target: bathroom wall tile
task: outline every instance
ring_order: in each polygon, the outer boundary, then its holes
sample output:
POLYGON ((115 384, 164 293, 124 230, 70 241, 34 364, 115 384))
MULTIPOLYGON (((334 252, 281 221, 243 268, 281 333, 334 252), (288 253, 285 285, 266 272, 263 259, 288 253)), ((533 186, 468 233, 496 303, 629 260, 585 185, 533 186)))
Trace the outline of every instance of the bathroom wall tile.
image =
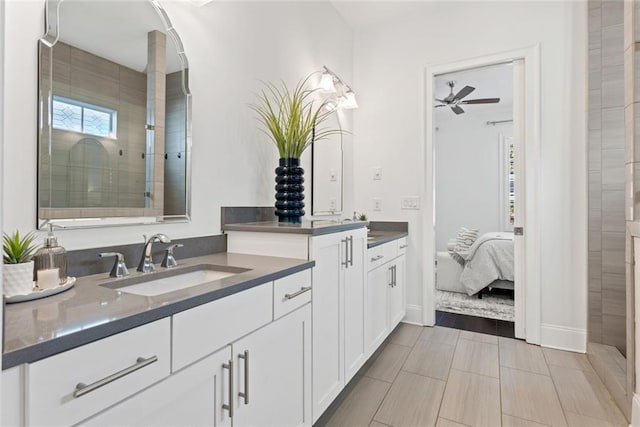
POLYGON ((602 146, 603 150, 612 149, 624 149, 625 146, 624 141, 624 110, 621 106, 620 108, 613 108, 602 110, 602 146))
POLYGON ((602 236, 602 249, 603 273, 624 273, 624 264, 625 232, 609 232, 603 231, 602 236))
POLYGON ((605 314, 619 315, 626 312, 626 276, 623 271, 623 274, 603 273, 602 280, 602 313, 605 314))
MULTIPOLYGON (((601 280, 602 274, 602 251, 588 251, 588 262, 589 278, 592 279, 592 278, 596 279, 601 280)), ((594 290, 600 291, 600 286, 594 290)))
POLYGON ((601 242, 601 230, 589 230, 588 233, 588 250, 591 252, 597 252, 601 251, 602 247, 601 242))
POLYGON ((602 340, 603 344, 614 346, 624 352, 626 348, 626 319, 625 315, 612 315, 602 314, 603 321, 602 340))
POLYGON ((632 221, 634 218, 635 203, 634 192, 634 183, 635 165, 632 163, 628 163, 624 165, 625 175, 625 190, 624 194, 625 200, 624 204, 625 218, 626 221, 632 221))
MULTIPOLYGON (((602 197, 602 231, 612 231, 624 233, 626 227, 624 213, 624 205, 625 201, 624 196, 624 191, 610 191, 603 188, 602 197)), ((621 166, 623 178, 622 181, 622 185, 624 185, 624 168, 621 166)))
POLYGON ((602 149, 602 190, 624 190, 624 172, 625 154, 624 145, 617 149, 602 149))
POLYGON ((601 4, 602 12, 602 26, 604 27, 618 24, 622 24, 623 20, 624 5, 622 0, 603 0, 601 4))
POLYGON ((589 161, 589 171, 594 171, 601 170, 602 166, 601 134, 601 130, 591 130, 588 132, 589 142, 589 149, 588 153, 589 161))
POLYGON ((601 47, 601 38, 602 10, 599 4, 597 7, 590 7, 588 14, 588 46, 589 50, 599 48, 601 47))
POLYGON ((634 184, 633 188, 634 192, 633 196, 634 198, 634 218, 637 219, 640 214, 640 162, 633 163, 634 171, 634 184))
POLYGON ((127 67, 121 66, 119 68, 119 80, 121 87, 142 91, 146 93, 147 78, 146 73, 137 71, 127 67))
POLYGON ((589 111, 588 116, 588 130, 602 129, 602 114, 601 110, 598 110, 594 111, 589 111))
POLYGON ((119 65, 116 63, 95 55, 83 50, 72 47, 70 50, 70 59, 72 68, 91 74, 98 76, 102 79, 114 82, 118 81, 119 71, 119 65))
POLYGON ((634 103, 625 107, 624 112, 625 115, 624 120, 624 125, 625 133, 624 137, 625 141, 625 163, 633 162, 636 161, 636 157, 640 157, 640 147, 636 154, 635 139, 635 111, 636 109, 634 103))
POLYGON ((601 35, 602 62, 603 68, 623 64, 624 38, 624 31, 622 19, 621 13, 615 25, 602 26, 601 35))

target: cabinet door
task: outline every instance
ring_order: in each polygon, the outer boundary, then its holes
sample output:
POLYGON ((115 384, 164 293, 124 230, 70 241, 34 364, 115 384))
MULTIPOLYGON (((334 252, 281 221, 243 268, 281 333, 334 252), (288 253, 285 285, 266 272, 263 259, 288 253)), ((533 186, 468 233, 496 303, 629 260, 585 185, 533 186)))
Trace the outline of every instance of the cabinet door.
POLYGON ((405 276, 406 266, 406 259, 404 255, 402 255, 392 262, 395 267, 395 281, 394 286, 389 288, 389 324, 390 330, 393 330, 404 317, 406 310, 406 298, 405 294, 406 282, 405 276))
POLYGON ((345 365, 345 384, 349 381, 364 363, 366 359, 365 355, 364 318, 364 256, 366 249, 366 231, 362 229, 350 234, 351 239, 347 245, 343 244, 343 248, 349 250, 347 256, 350 261, 347 266, 343 266, 345 319, 344 327, 345 365))
POLYGON ((0 425, 5 426, 19 426, 24 425, 24 395, 23 370, 26 365, 21 365, 0 372, 2 387, 2 405, 0 413, 0 425))
POLYGON ((370 271, 368 275, 366 294, 365 315, 365 343, 367 350, 367 357, 371 356, 384 340, 390 331, 388 322, 389 318, 389 311, 388 296, 391 280, 391 275, 390 264, 385 264, 370 271))
POLYGON ((222 365, 228 365, 231 355, 231 347, 227 347, 175 373, 166 379, 81 424, 85 426, 122 426, 126 425, 147 426, 212 426, 223 427, 232 425, 228 410, 221 407, 229 402, 229 386, 230 372, 222 365))
POLYGON ((311 426, 311 359, 310 355, 311 343, 311 305, 306 305, 261 329, 232 344, 236 374, 235 411, 233 419, 233 427, 252 426, 311 426))
POLYGON ((344 372, 343 328, 344 300, 340 283, 341 277, 341 263, 345 261, 341 256, 341 240, 344 236, 337 234, 331 234, 311 238, 311 259, 315 260, 316 264, 312 272, 313 287, 312 292, 313 350, 313 423, 320 416, 338 395, 344 386, 344 372))

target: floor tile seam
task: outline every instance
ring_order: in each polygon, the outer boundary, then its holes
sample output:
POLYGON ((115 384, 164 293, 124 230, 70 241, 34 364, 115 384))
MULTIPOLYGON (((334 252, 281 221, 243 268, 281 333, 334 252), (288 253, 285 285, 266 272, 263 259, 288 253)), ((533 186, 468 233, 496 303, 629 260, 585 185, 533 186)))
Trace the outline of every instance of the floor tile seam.
MULTIPOLYGON (((616 426, 615 421, 608 419, 603 419, 603 418, 590 415, 581 414, 575 411, 564 410, 564 408, 563 407, 563 411, 565 414, 565 419, 567 413, 573 414, 577 415, 581 417, 589 418, 593 420, 601 421, 605 423, 616 426)), ((630 422, 627 426, 631 426, 630 422)))
MULTIPOLYGON (((391 383, 387 383, 390 384, 382 399, 380 401, 375 410, 371 419, 367 425, 368 426, 374 421, 378 422, 386 426, 390 426, 389 425, 380 421, 376 420, 376 417, 381 408, 383 404, 390 392, 394 384, 393 382, 391 383)), ((378 380, 381 381, 383 380, 378 380)))
POLYGON ((478 340, 470 339, 462 337, 461 336, 458 340, 459 343, 462 340, 477 343, 493 345, 498 346, 500 345, 497 343, 491 343, 478 340))
POLYGON ((454 420, 444 417, 438 416, 438 419, 443 419, 454 423, 459 424, 466 427, 474 427, 463 423, 459 421, 454 420))
POLYGON ((368 375, 366 373, 362 375, 367 378, 376 380, 384 382, 392 385, 395 380, 395 377, 393 382, 392 380, 391 382, 383 379, 378 378, 368 375))
POLYGON ((387 344, 387 345, 389 344, 398 345, 404 347, 413 348, 415 344, 414 345, 410 345, 402 344, 391 341, 390 340, 387 344))
POLYGON ((503 365, 501 363, 500 368, 506 368, 516 370, 522 372, 530 373, 533 374, 547 377, 551 377, 551 375, 549 371, 548 370, 549 374, 545 374, 537 372, 531 371, 525 369, 519 368, 503 365))
POLYGON ((497 377, 485 374, 483 374, 476 372, 463 369, 456 368, 452 365, 450 369, 450 371, 454 370, 460 372, 469 373, 467 374, 472 374, 488 378, 500 381, 500 378, 499 373, 497 377))
POLYGON ((407 370, 403 368, 402 367, 400 371, 406 373, 421 376, 421 377, 430 379, 440 381, 447 383, 448 382, 449 374, 451 370, 451 367, 449 367, 446 378, 444 379, 431 376, 420 373, 407 370))
MULTIPOLYGON (((550 375, 549 376, 551 380, 553 388, 555 392, 556 397, 560 405, 562 412, 563 417, 566 425, 568 426, 569 424, 567 419, 566 412, 573 412, 571 411, 567 411, 564 406, 564 405, 561 398, 560 400, 560 395, 558 391, 558 387, 556 383, 556 382, 551 374, 551 371, 549 370, 550 375)), ((549 368, 549 366, 546 367, 549 368)), ((583 414, 578 414, 581 415, 583 414)))

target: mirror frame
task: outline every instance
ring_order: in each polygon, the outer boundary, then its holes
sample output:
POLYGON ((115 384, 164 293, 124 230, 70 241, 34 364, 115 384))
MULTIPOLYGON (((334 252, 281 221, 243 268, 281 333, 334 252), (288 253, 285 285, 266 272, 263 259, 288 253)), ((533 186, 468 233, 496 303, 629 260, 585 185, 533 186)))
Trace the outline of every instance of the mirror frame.
POLYGON ((41 209, 66 209, 75 210, 79 208, 40 208, 40 194, 41 154, 42 144, 51 145, 51 117, 43 117, 43 104, 51 105, 53 96, 51 88, 53 79, 51 62, 48 70, 43 70, 40 53, 42 49, 52 49, 59 39, 59 9, 64 0, 45 0, 45 31, 38 44, 38 97, 37 186, 36 227, 41 230, 46 230, 50 224, 58 228, 88 228, 131 225, 189 222, 191 218, 191 184, 192 180, 191 167, 192 141, 192 99, 188 84, 189 80, 189 66, 182 42, 165 10, 158 0, 145 0, 156 10, 165 29, 165 33, 174 42, 182 70, 182 88, 185 95, 185 204, 185 215, 144 216, 127 216, 123 214, 132 208, 103 208, 117 211, 122 210, 123 215, 109 217, 104 216, 76 218, 42 218, 41 209), (49 88, 43 88, 41 82, 46 78, 49 82, 49 88), (47 136, 44 138, 45 128, 47 136))

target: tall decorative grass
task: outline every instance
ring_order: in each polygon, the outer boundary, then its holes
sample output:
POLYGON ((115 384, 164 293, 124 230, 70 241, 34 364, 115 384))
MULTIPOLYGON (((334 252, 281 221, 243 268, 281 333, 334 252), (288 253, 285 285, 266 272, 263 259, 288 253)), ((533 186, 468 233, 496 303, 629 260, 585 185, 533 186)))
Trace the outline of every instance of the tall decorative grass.
POLYGON ((293 89, 289 89, 283 81, 279 87, 273 83, 263 82, 264 88, 258 96, 257 102, 249 106, 257 113, 262 126, 261 131, 267 135, 276 146, 281 158, 299 158, 305 150, 315 142, 325 139, 332 135, 339 135, 343 133, 343 129, 335 129, 321 126, 334 112, 327 109, 327 100, 322 101, 314 100, 317 89, 308 89, 308 83, 313 74, 311 74, 296 84, 293 89))

